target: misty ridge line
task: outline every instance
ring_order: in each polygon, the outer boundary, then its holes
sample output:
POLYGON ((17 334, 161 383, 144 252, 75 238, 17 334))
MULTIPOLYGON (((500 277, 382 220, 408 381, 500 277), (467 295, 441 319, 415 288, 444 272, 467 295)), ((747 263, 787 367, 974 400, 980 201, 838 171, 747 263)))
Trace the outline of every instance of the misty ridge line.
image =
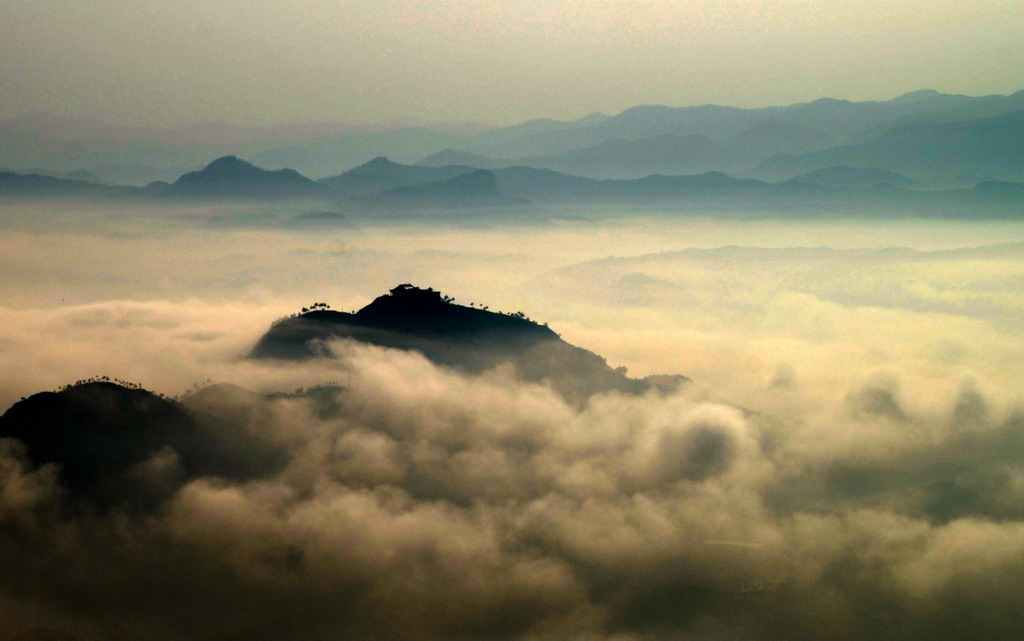
MULTIPOLYGON (((1015 218, 1024 199, 1024 183, 988 180, 969 188, 926 190, 894 187, 883 179, 871 186, 822 184, 825 176, 844 175, 843 181, 880 172, 837 166, 777 183, 734 178, 720 172, 672 176, 655 174, 632 180, 610 179, 595 180, 524 167, 488 170, 457 166, 437 168, 442 175, 451 174, 450 178, 418 183, 423 174, 414 166, 402 166, 381 157, 339 176, 315 182, 289 169, 267 171, 228 155, 215 161, 200 171, 187 173, 173 183, 154 183, 143 188, 109 186, 37 175, 0 173, 0 198, 92 200, 99 203, 174 204, 187 206, 207 202, 232 202, 243 204, 300 202, 323 203, 339 211, 310 209, 286 222, 293 227, 346 226, 361 220, 430 216, 429 220, 444 222, 478 214, 489 216, 504 214, 508 220, 544 220, 553 214, 544 208, 581 204, 644 204, 656 207, 678 207, 682 211, 747 209, 759 216, 801 217, 813 212, 843 212, 855 207, 875 215, 920 215, 953 218, 964 216, 966 208, 974 208, 973 216, 1015 218), (372 175, 382 168, 388 176, 382 180, 372 175)), ((894 174, 896 183, 906 184, 910 179, 894 174)))
MULTIPOLYGON (((957 196, 974 205, 1019 200, 1024 164, 1019 143, 1024 135, 1024 91, 1007 96, 967 97, 920 90, 886 102, 854 102, 826 99, 784 107, 745 109, 712 106, 686 107, 639 106, 610 117, 594 116, 571 122, 535 121, 464 137, 460 147, 425 151, 442 139, 404 130, 382 133, 383 139, 314 137, 283 155, 266 150, 220 147, 227 154, 207 164, 203 171, 161 170, 160 179, 141 189, 98 184, 104 180, 80 164, 91 142, 77 141, 78 168, 49 175, 8 172, 0 183, 0 195, 15 197, 156 198, 270 200, 295 199, 339 200, 353 207, 486 207, 604 200, 752 201, 779 201, 781 207, 827 203, 935 208, 957 196), (358 145, 360 156, 345 156, 349 144, 358 145), (329 176, 314 182, 302 173, 329 176), (253 159, 244 169, 238 154, 253 159), (390 155, 413 165, 386 161, 390 155), (336 175, 339 166, 354 168, 336 175)), ((15 157, 32 147, 23 140, 47 140, 46 126, 31 120, 0 125, 0 135, 22 141, 0 156, 0 165, 31 167, 15 157)))
POLYGON ((293 157, 353 168, 341 174, 300 171, 233 150, 148 188, 140 199, 84 176, 0 175, 5 214, 0 392, 13 401, 0 417, 0 641, 658 641, 669 637, 726 641, 1019 639, 1024 630, 1016 595, 1024 581, 1024 404, 1020 283, 1024 273, 1012 95, 979 101, 924 92, 867 105, 825 100, 771 112, 646 107, 586 122, 502 133, 491 148, 335 164, 333 139, 293 157), (765 175, 723 171, 719 165, 782 140, 801 147, 746 165, 765 175), (490 160, 527 158, 537 166, 489 167, 490 160), (967 140, 947 156, 930 155, 953 139, 967 140), (687 220, 676 213, 744 209, 687 220), (197 381, 175 399, 147 389, 177 390, 197 381))

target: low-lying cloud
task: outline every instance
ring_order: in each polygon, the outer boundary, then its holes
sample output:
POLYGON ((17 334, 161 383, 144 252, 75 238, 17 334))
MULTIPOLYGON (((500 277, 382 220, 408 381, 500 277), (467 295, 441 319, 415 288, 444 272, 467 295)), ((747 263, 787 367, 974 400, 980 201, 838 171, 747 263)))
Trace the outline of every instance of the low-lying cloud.
POLYGON ((994 417, 962 407, 979 402, 980 391, 968 390, 942 400, 943 410, 923 417, 906 408, 896 412, 892 380, 873 381, 833 408, 837 429, 859 431, 860 452, 813 439, 771 417, 700 399, 699 394, 595 397, 585 409, 575 409, 546 387, 516 382, 511 372, 499 369, 474 378, 438 368, 416 354, 335 342, 333 361, 346 379, 334 412, 322 412, 308 396, 269 398, 228 386, 208 389, 185 403, 229 417, 287 449, 290 463, 277 474, 244 483, 204 477, 182 486, 161 508, 147 515, 67 513, 58 469, 30 467, 15 441, 3 441, 2 460, 3 621, 7 630, 45 622, 88 638, 278 639, 321 638, 652 638, 681 634, 695 638, 961 638, 966 630, 988 639, 1012 635, 1021 629, 1013 594, 1023 576, 1024 414, 994 417))
MULTIPOLYGON (((68 509, 77 504, 56 466, 32 466, 19 442, 0 439, 0 638, 42 627, 84 640, 281 641, 313 639, 911 639, 1018 638, 1024 629, 1016 598, 1024 577, 1024 449, 1018 280, 1024 260, 1017 246, 959 253, 726 250, 580 263, 610 252, 607 243, 539 259, 572 233, 542 230, 514 249, 501 243, 475 254, 466 247, 496 241, 495 232, 396 233, 352 240, 352 247, 381 254, 331 254, 326 240, 291 237, 279 239, 292 255, 262 292, 199 280, 205 263, 181 266, 180 279, 196 287, 194 297, 152 295, 133 283, 119 297, 100 287, 74 303, 54 304, 24 286, 18 303, 2 307, 0 398, 5 408, 22 396, 97 374, 119 376, 171 395, 208 380, 221 383, 185 398, 185 405, 258 436, 286 453, 286 463, 254 479, 230 481, 212 475, 180 481, 180 453, 161 449, 136 469, 140 479, 172 488, 159 505, 145 511, 68 509), (402 266, 387 277, 446 268, 450 256, 422 252, 431 242, 458 255, 458 264, 491 266, 456 278, 468 296, 545 320, 567 340, 630 367, 634 375, 681 372, 695 381, 678 392, 596 396, 584 405, 569 403, 546 385, 523 383, 509 366, 471 376, 436 366, 419 355, 339 341, 324 345, 331 357, 297 364, 245 360, 244 355, 265 328, 317 283, 308 259, 358 280, 395 257, 402 266), (538 259, 522 284, 502 271, 538 259)), ((272 272, 251 237, 224 237, 229 264, 272 272)), ((72 259, 39 256, 29 271, 58 274, 72 259)), ((107 238, 107 271, 126 276, 114 257, 128 245, 107 238)), ((363 282, 343 306, 365 303, 377 284, 363 282)), ((0 241, 27 251, 39 241, 9 234, 0 241)), ((145 267, 140 283, 175 271, 166 265, 145 267)), ((643 254, 628 244, 621 255, 643 254)))

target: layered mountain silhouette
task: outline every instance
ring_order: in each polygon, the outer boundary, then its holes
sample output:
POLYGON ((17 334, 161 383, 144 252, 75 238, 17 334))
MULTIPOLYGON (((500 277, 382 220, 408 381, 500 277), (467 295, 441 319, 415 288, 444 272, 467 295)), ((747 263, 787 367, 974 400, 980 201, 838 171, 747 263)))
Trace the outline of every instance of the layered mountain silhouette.
POLYGON ((899 187, 909 187, 917 182, 907 176, 894 172, 874 167, 856 168, 843 165, 825 168, 812 171, 792 178, 793 181, 843 189, 862 189, 882 186, 899 187))
POLYGON ((612 138, 584 148, 553 155, 517 159, 515 164, 538 168, 550 169, 565 173, 596 178, 636 178, 656 173, 671 174, 684 174, 705 171, 709 168, 718 168, 723 162, 722 150, 716 143, 706 136, 695 134, 683 136, 672 134, 662 134, 654 137, 635 140, 612 138))
MULTIPOLYGON (((247 156, 266 166, 310 166, 309 157, 334 154, 333 145, 360 140, 359 151, 340 152, 339 159, 399 148, 406 159, 418 149, 431 152, 417 164, 403 164, 380 155, 347 171, 314 181, 292 169, 266 170, 231 153, 171 182, 153 182, 142 188, 114 185, 100 172, 42 168, 37 156, 3 164, 37 169, 0 172, 0 198, 49 198, 184 203, 222 200, 268 202, 292 200, 331 201, 339 215, 296 221, 292 227, 338 225, 366 213, 370 218, 383 211, 402 217, 420 208, 437 211, 529 204, 532 213, 547 204, 610 203, 687 209, 707 206, 718 211, 864 208, 935 215, 1012 216, 1023 203, 1016 185, 1024 176, 1024 91, 1007 96, 956 96, 923 89, 887 101, 853 102, 828 98, 784 107, 745 109, 708 105, 682 108, 644 104, 610 117, 596 115, 573 121, 538 120, 484 132, 436 135, 414 128, 372 132, 337 131, 294 148, 264 149, 247 156)), ((31 118, 0 123, 0 138, 10 137, 13 149, 30 147, 47 130, 66 130, 68 146, 91 144, 74 137, 101 131, 114 137, 115 129, 90 121, 62 121, 45 127, 31 118)), ((139 148, 167 148, 175 137, 162 135, 149 142, 131 138, 139 148)), ((144 159, 121 156, 116 163, 84 165, 90 167, 141 167, 144 159)), ((177 133, 210 136, 222 129, 212 124, 177 133)), ((292 141, 306 129, 295 125, 273 134, 292 141)), ((226 128, 219 139, 243 142, 245 131, 226 128)))
POLYGON ((35 394, 13 405, 0 418, 0 438, 14 438, 24 446, 26 455, 34 466, 55 465, 72 504, 100 509, 119 508, 134 510, 151 509, 170 496, 182 484, 197 477, 216 477, 233 480, 253 479, 275 472, 286 462, 283 452, 262 437, 212 415, 190 411, 183 406, 145 390, 103 381, 95 381, 73 385, 60 391, 35 394))
POLYGON ((129 192, 131 188, 124 188, 80 180, 70 179, 32 173, 0 172, 0 197, 11 198, 84 198, 90 199, 105 198, 118 198, 129 192))
POLYGON ((518 206, 527 204, 527 200, 520 197, 512 197, 498 191, 495 174, 487 170, 476 170, 447 179, 392 188, 381 192, 380 197, 384 202, 410 205, 454 208, 471 207, 518 206))
MULTIPOLYGON (((785 106, 747 109, 715 105, 688 106, 639 105, 609 117, 597 114, 570 121, 539 119, 496 129, 439 123, 392 123, 388 125, 354 127, 333 123, 291 123, 262 128, 237 127, 224 123, 200 123, 168 129, 112 126, 101 122, 41 115, 0 121, 0 165, 22 174, 34 173, 65 177, 69 171, 86 170, 112 184, 144 184, 154 180, 169 181, 185 166, 195 166, 216 157, 237 156, 269 169, 292 168, 308 176, 329 176, 382 155, 408 162, 433 166, 460 165, 484 170, 523 165, 598 178, 632 178, 647 173, 702 173, 714 170, 746 175, 763 162, 780 154, 802 156, 874 143, 904 126, 966 123, 995 118, 1024 109, 1024 91, 1009 95, 965 96, 920 89, 887 101, 854 102, 829 98, 785 106), (677 154, 663 152, 680 140, 691 142, 677 154)), ((868 157, 857 161, 837 151, 836 155, 783 170, 776 162, 752 176, 777 180, 835 165, 874 166, 923 178, 911 171, 911 164, 893 165, 868 157)), ((941 154, 916 168, 921 172, 956 173, 943 165, 941 154)), ((979 173, 978 179, 1016 179, 995 165, 995 173, 979 173)), ((418 182, 441 180, 454 176, 434 176, 418 182)))
POLYGON ((374 197, 388 189, 426 183, 448 180, 476 170, 477 166, 461 166, 455 165, 436 167, 405 165, 394 162, 384 157, 377 157, 370 161, 338 175, 321 179, 319 182, 335 191, 349 196, 366 197, 374 197))
MULTIPOLYGON (((268 171, 230 156, 182 177, 173 184, 154 183, 142 188, 105 185, 38 175, 0 173, 0 198, 83 199, 112 202, 132 201, 188 204, 223 200, 244 202, 331 201, 346 213, 313 210, 290 217, 287 228, 342 227, 361 215, 375 216, 382 210, 399 217, 422 211, 439 220, 479 209, 516 207, 517 216, 545 216, 543 205, 618 204, 741 212, 831 210, 858 209, 882 214, 896 210, 931 216, 1019 216, 1024 199, 1014 180, 984 181, 962 173, 945 189, 931 189, 906 175, 876 166, 829 166, 774 183, 748 178, 739 178, 717 171, 685 175, 652 174, 632 179, 595 179, 530 167, 518 166, 487 170, 458 165, 431 167, 401 164, 381 157, 336 176, 314 182, 290 170, 268 171), (1001 185, 972 189, 973 185, 987 182, 1001 185)), ((247 221, 212 221, 216 224, 273 224, 257 218, 247 221)), ((1020 154, 1012 145, 1005 151, 1008 158, 1020 154)), ((953 123, 948 127, 961 127, 973 123, 953 123)))
POLYGON ((199 171, 186 173, 172 184, 157 190, 161 197, 193 199, 229 199, 233 200, 264 199, 274 200, 287 199, 320 199, 329 198, 333 195, 330 189, 290 169, 270 171, 255 166, 234 156, 226 156, 215 160, 199 171))
POLYGON ((685 377, 654 377, 640 380, 627 377, 623 370, 614 370, 598 355, 565 342, 551 329, 527 319, 522 313, 506 314, 456 304, 436 291, 402 284, 355 313, 317 309, 277 322, 262 336, 249 356, 260 359, 307 359, 328 355, 324 341, 340 338, 386 347, 419 352, 435 363, 475 374, 510 362, 525 381, 546 383, 569 399, 580 402, 594 394, 604 392, 640 393, 653 388, 675 386, 684 381, 685 377))
POLYGON ((596 179, 570 175, 551 170, 520 166, 489 170, 482 170, 456 165, 433 167, 398 164, 382 157, 338 176, 321 180, 339 190, 339 196, 364 196, 378 190, 375 195, 386 200, 435 198, 441 202, 449 198, 454 205, 457 196, 470 203, 477 197, 481 203, 487 203, 487 197, 506 196, 534 201, 571 201, 605 199, 636 201, 715 194, 745 194, 768 191, 770 184, 754 180, 735 178, 718 171, 695 175, 668 175, 652 174, 636 179, 596 179), (379 189, 384 182, 397 186, 385 189, 379 189), (425 176, 436 176, 429 181, 420 181, 425 176))
POLYGON ((758 175, 769 177, 787 176, 828 166, 876 167, 918 176, 949 176, 962 173, 968 173, 1004 180, 1019 180, 1024 173, 1024 109, 986 119, 952 122, 923 122, 904 125, 886 132, 871 142, 834 148, 807 154, 777 156, 766 161, 757 170, 758 175))
POLYGON ((429 155, 413 163, 417 166, 430 167, 443 167, 455 165, 491 169, 516 165, 515 161, 509 160, 492 158, 481 154, 457 151, 452 149, 445 149, 429 155))

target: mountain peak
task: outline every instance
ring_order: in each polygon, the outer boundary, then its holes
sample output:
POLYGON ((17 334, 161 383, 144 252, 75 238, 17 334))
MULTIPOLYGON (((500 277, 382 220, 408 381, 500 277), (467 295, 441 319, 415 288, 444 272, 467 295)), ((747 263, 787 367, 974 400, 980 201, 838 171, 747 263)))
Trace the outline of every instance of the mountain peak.
POLYGON ((227 155, 216 159, 204 167, 201 171, 206 172, 233 172, 259 170, 256 166, 233 155, 227 155))
POLYGON ((182 197, 217 198, 323 198, 331 196, 329 188, 312 181, 291 169, 271 171, 258 167, 231 154, 216 159, 200 170, 184 174, 168 188, 161 190, 162 195, 182 197))
POLYGON ((916 102, 941 96, 944 94, 932 89, 923 89, 905 93, 893 99, 891 102, 903 103, 916 102))
MULTIPOLYGON (((323 340, 342 338, 375 345, 418 352, 435 363, 469 372, 479 372, 510 362, 524 380, 549 384, 568 399, 581 402, 593 394, 611 391, 639 393, 660 387, 658 381, 630 379, 621 371, 610 368, 604 359, 591 352, 564 342, 554 331, 527 318, 523 312, 508 313, 492 312, 482 305, 462 306, 435 290, 402 283, 353 314, 319 308, 275 323, 251 351, 250 358, 304 359, 328 355, 323 348, 323 340)), ((685 382, 685 377, 672 377, 673 385, 685 382)))
POLYGON ((377 156, 371 160, 346 171, 341 176, 369 176, 390 175, 400 170, 403 166, 391 160, 384 156, 377 156))

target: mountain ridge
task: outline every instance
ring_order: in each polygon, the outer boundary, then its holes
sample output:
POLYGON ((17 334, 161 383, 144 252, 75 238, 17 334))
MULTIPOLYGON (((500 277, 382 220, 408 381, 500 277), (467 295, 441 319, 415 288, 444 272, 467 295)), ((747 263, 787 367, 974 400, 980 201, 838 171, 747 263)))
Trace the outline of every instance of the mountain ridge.
POLYGON ((313 309, 275 323, 258 341, 248 356, 255 359, 302 360, 331 356, 324 342, 333 339, 347 339, 378 346, 417 352, 436 364, 475 374, 494 368, 504 363, 511 363, 524 381, 548 384, 570 401, 582 403, 595 394, 609 392, 636 394, 650 390, 672 388, 688 380, 684 377, 649 377, 645 379, 631 379, 620 369, 611 369, 603 357, 566 342, 547 326, 534 322, 521 312, 508 314, 489 311, 487 307, 464 307, 431 288, 423 289, 404 282, 353 314, 325 309, 313 309))

